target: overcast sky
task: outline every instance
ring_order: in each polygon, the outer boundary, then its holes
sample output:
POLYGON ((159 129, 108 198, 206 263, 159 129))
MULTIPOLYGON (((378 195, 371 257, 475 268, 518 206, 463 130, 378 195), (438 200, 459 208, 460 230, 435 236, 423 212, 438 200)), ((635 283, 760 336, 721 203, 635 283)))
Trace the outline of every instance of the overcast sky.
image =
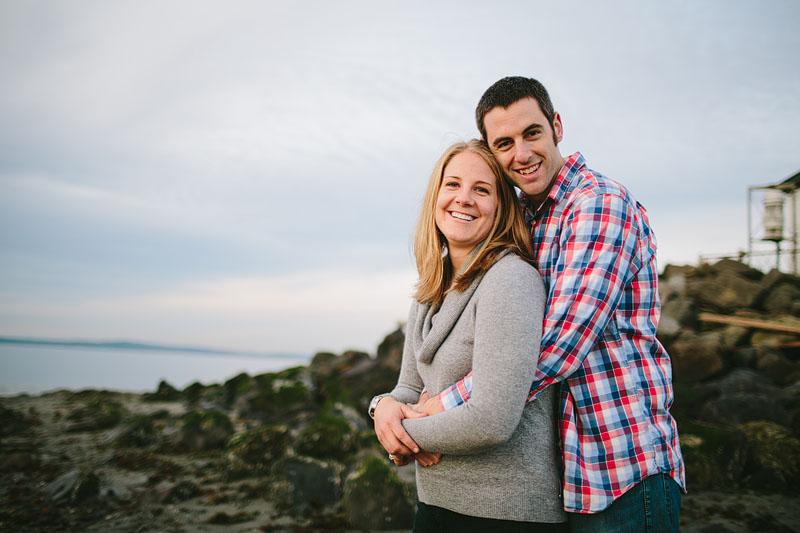
POLYGON ((562 155, 582 151, 591 167, 625 184, 646 207, 659 241, 659 264, 696 264, 699 254, 732 253, 747 247, 746 194, 749 185, 777 182, 800 169, 800 1, 787 1, 421 2, 71 1, 0 0, 0 335, 57 338, 122 339, 272 352, 310 353, 355 348, 369 351, 406 316, 415 275, 409 245, 424 187, 436 158, 449 143, 478 135, 472 118, 476 102, 488 86, 505 75, 531 75, 546 84, 565 127, 562 155))

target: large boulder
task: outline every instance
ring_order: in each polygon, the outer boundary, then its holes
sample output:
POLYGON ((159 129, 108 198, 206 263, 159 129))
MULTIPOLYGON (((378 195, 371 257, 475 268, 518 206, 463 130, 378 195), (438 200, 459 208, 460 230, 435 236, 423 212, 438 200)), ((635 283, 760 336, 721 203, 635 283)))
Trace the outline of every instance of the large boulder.
POLYGON ((413 523, 414 508, 407 486, 398 477, 386 461, 371 454, 365 459, 357 470, 349 475, 345 482, 343 502, 346 515, 351 527, 364 531, 410 529, 413 523))
POLYGON ((358 450, 357 427, 346 419, 327 409, 323 409, 310 424, 301 430, 294 443, 294 448, 298 454, 321 459, 334 459, 342 461, 358 450))
POLYGON ((179 437, 179 443, 181 447, 191 451, 208 450, 223 447, 227 442, 233 433, 233 425, 226 414, 216 411, 204 411, 196 410, 185 414, 179 437))
POLYGON ((742 424, 737 429, 744 443, 743 466, 739 481, 740 485, 748 488, 772 491, 798 491, 800 484, 800 441, 785 428, 770 422, 760 421, 742 424))
POLYGON ((395 331, 386 336, 377 349, 376 358, 380 365, 399 373, 401 366, 405 335, 399 326, 395 331))
POLYGON ((722 334, 718 331, 712 331, 696 334, 687 330, 676 340, 669 345, 668 349, 673 365, 675 380, 687 383, 699 381, 720 373, 724 367, 724 357, 725 349, 722 342, 722 334))
POLYGON ((760 293, 761 289, 760 284, 747 274, 751 269, 740 263, 728 262, 724 265, 718 266, 722 261, 713 266, 708 272, 702 273, 693 278, 688 280, 684 294, 693 299, 702 307, 721 313, 732 313, 739 309, 752 307, 760 293), (742 268, 733 265, 741 265, 742 268))
POLYGON ((65 500, 71 503, 80 503, 98 496, 100 491, 100 481, 96 474, 91 470, 72 470, 62 475, 51 482, 44 486, 42 490, 54 500, 57 501, 65 500))
POLYGON ((65 428, 67 432, 76 432, 109 429, 117 425, 128 412, 121 403, 110 395, 102 392, 87 391, 86 393, 76 393, 73 398, 85 400, 85 404, 72 410, 67 414, 66 419, 69 421, 65 428))
POLYGON ((309 368, 297 366, 275 373, 266 373, 255 376, 253 384, 243 391, 236 402, 235 410, 241 417, 256 419, 268 424, 285 424, 292 423, 295 416, 299 413, 315 407, 314 398, 312 392, 312 380, 309 368))
POLYGON ((277 425, 260 426, 255 430, 238 434, 231 439, 228 445, 228 457, 232 471, 239 472, 259 473, 269 471, 274 462, 286 455, 289 444, 289 431, 285 426, 277 425))
POLYGON ((713 424, 733 427, 750 421, 769 421, 786 426, 790 419, 789 413, 783 405, 780 388, 776 386, 767 378, 752 370, 740 368, 734 370, 719 380, 696 386, 705 392, 698 394, 706 400, 696 407, 695 419, 713 424))
POLYGON ((308 514, 312 511, 323 507, 337 504, 341 496, 341 477, 343 466, 335 462, 326 462, 307 457, 286 457, 278 462, 273 468, 273 473, 277 482, 273 483, 272 496, 278 506, 289 511, 293 514, 302 515, 308 514))

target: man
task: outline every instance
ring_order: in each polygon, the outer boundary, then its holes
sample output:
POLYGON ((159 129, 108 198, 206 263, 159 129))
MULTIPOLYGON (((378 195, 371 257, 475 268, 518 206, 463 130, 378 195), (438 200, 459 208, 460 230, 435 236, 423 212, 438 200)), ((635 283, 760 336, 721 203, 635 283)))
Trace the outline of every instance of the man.
MULTIPOLYGON (((563 498, 572 531, 677 531, 681 488, 685 487, 685 474, 675 422, 669 412, 673 399, 670 358, 655 336, 660 310, 657 288, 656 243, 644 209, 623 186, 588 168, 580 152, 564 158, 557 147, 563 136, 563 125, 544 87, 536 80, 511 76, 498 81, 484 93, 475 112, 479 130, 511 181, 519 187, 538 267, 548 292, 540 358, 528 401, 532 401, 549 385, 561 387, 558 412, 564 465, 563 498)), ((379 438, 390 454, 406 455, 420 451, 402 427, 401 419, 412 415, 408 407, 376 397, 372 409, 379 438)), ((469 401, 470 380, 469 376, 432 399, 438 409, 448 409, 469 401)))

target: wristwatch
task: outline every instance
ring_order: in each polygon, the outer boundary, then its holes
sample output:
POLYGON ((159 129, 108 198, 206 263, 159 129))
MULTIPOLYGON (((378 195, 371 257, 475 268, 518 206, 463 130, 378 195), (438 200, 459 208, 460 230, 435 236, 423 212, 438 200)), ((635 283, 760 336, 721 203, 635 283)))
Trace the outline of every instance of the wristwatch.
POLYGON ((379 401, 385 397, 390 396, 387 392, 386 394, 380 394, 373 397, 369 405, 368 414, 370 418, 374 420, 375 410, 377 407, 379 401))

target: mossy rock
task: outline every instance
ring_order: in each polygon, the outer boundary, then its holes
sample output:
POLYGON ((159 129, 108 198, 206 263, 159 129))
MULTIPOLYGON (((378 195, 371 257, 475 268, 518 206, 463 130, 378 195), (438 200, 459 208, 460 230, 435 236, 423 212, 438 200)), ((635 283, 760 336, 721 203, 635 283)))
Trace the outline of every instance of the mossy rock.
POLYGON ((329 459, 344 460, 358 449, 358 443, 356 430, 348 421, 335 415, 327 410, 322 410, 314 421, 301 431, 294 444, 295 449, 299 454, 322 459, 329 459))
POLYGON ((158 439, 158 437, 152 417, 145 415, 135 415, 125 421, 121 427, 106 438, 105 443, 112 443, 117 446, 122 446, 141 447, 156 443, 158 439))
POLYGON ((358 469, 345 480, 343 502, 346 515, 351 527, 361 530, 384 530, 409 529, 413 526, 414 508, 408 487, 397 476, 392 467, 384 460, 371 454, 362 463, 358 469))
POLYGON ((344 467, 335 461, 323 461, 309 457, 295 456, 287 456, 278 461, 273 468, 273 480, 270 492, 270 499, 281 509, 294 515, 305 515, 318 514, 326 508, 330 508, 339 504, 341 496, 341 477, 344 467))
POLYGON ((201 398, 203 391, 206 387, 199 382, 195 381, 183 389, 182 393, 187 402, 191 405, 197 404, 201 398))
POLYGON ((685 464, 687 481, 688 486, 703 489, 715 489, 729 487, 738 477, 742 464, 740 440, 733 429, 690 422, 682 422, 679 426, 679 430, 681 449, 685 464))
POLYGON ((232 405, 238 397, 250 390, 254 384, 254 380, 246 373, 241 373, 222 384, 226 395, 224 397, 226 405, 232 405))
POLYGON ((215 411, 202 411, 196 410, 187 413, 184 417, 180 435, 180 445, 190 450, 207 450, 221 447, 226 444, 233 433, 233 425, 226 414, 215 411))
POLYGON ((235 435, 228 444, 228 455, 233 471, 251 470, 257 472, 267 471, 274 461, 286 455, 289 443, 289 432, 285 426, 273 425, 271 426, 263 426, 255 430, 235 435))
POLYGON ((788 429, 773 423, 765 421, 744 423, 736 429, 743 438, 745 448, 743 470, 740 484, 748 488, 771 491, 799 490, 800 481, 800 440, 793 436, 788 429))
POLYGON ((67 431, 83 431, 105 429, 109 429, 115 427, 123 418, 128 412, 120 402, 107 396, 102 395, 89 395, 84 397, 88 399, 84 405, 73 410, 65 418, 73 423, 67 427, 67 431))
POLYGON ((29 419, 22 413, 13 409, 0 405, 0 437, 23 431, 30 427, 29 419))
POLYGON ((155 393, 147 393, 143 395, 143 401, 153 402, 166 401, 164 402, 178 401, 182 399, 182 393, 165 380, 161 380, 158 385, 157 389, 155 393))
POLYGON ((265 421, 288 423, 293 414, 313 404, 306 367, 294 367, 278 373, 265 373, 254 377, 255 386, 244 396, 239 408, 245 416, 260 418, 265 421))

